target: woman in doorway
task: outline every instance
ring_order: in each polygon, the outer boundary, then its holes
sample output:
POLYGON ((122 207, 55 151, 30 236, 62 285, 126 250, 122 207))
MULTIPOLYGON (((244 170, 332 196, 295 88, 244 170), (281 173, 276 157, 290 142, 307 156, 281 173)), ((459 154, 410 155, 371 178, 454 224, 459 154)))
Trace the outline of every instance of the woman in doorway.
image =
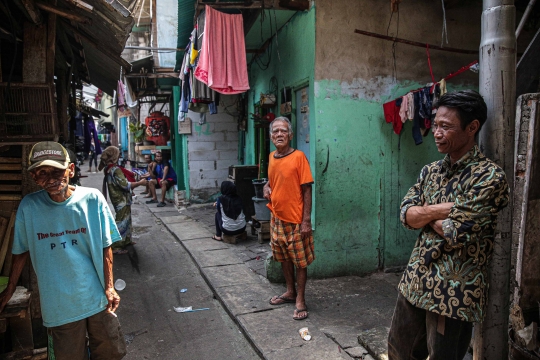
POLYGON ((132 201, 132 195, 131 190, 140 185, 146 185, 147 179, 136 181, 131 172, 118 165, 118 160, 120 156, 120 152, 118 147, 110 146, 104 150, 101 156, 101 160, 98 169, 99 171, 103 170, 105 175, 103 183, 103 194, 107 198, 107 189, 116 214, 115 219, 118 228, 123 240, 112 244, 113 254, 124 254, 128 252, 127 245, 134 245, 135 243, 131 241, 132 229, 131 207, 132 201))
POLYGON ((230 181, 223 181, 221 185, 221 195, 214 204, 217 209, 215 216, 216 235, 211 238, 217 241, 222 241, 222 234, 233 236, 243 234, 245 233, 246 223, 243 211, 242 199, 237 195, 235 184, 230 181))

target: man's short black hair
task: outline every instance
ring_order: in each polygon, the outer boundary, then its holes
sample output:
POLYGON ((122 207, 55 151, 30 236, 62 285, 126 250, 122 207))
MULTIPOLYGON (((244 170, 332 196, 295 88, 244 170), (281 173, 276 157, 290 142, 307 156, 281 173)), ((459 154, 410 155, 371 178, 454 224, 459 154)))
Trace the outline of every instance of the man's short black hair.
POLYGON ((476 119, 480 122, 479 132, 487 119, 487 106, 482 96, 477 92, 473 90, 465 90, 461 91, 457 91, 444 94, 434 106, 437 109, 442 106, 455 109, 457 111, 461 124, 462 129, 465 130, 470 123, 476 119))

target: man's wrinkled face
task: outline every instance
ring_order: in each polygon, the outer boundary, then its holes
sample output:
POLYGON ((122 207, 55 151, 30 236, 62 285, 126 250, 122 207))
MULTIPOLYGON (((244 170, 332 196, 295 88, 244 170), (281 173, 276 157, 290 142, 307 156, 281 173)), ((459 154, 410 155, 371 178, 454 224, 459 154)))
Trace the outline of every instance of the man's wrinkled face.
POLYGON ((439 152, 445 154, 451 154, 459 151, 469 143, 469 137, 468 135, 471 124, 467 125, 466 130, 462 129, 461 122, 458 116, 458 113, 456 109, 441 106, 437 111, 432 128, 434 135, 435 142, 439 152))
POLYGON ((276 148, 282 148, 288 145, 291 140, 293 136, 292 132, 289 132, 288 124, 284 121, 278 121, 273 122, 272 127, 271 140, 276 148))
POLYGON ((37 168, 30 172, 32 177, 38 186, 42 187, 45 190, 51 195, 56 195, 62 192, 69 184, 69 179, 74 176, 74 165, 72 162, 67 169, 60 169, 50 166, 42 166, 37 168))
POLYGON ((157 163, 161 163, 162 161, 162 153, 159 152, 155 154, 155 160, 157 163))

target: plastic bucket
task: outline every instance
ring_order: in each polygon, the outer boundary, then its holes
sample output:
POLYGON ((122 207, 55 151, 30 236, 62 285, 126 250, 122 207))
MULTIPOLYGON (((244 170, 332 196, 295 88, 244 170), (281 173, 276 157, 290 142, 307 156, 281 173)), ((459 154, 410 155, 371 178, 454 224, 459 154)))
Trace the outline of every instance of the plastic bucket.
POLYGON ((255 212, 255 216, 257 220, 262 221, 269 221, 270 219, 270 211, 268 207, 265 205, 267 205, 269 201, 268 200, 263 198, 253 197, 252 199, 254 203, 255 212))
POLYGON ((262 179, 253 179, 252 181, 255 191, 255 198, 264 199, 264 190, 263 192, 264 187, 268 180, 264 178, 262 179))

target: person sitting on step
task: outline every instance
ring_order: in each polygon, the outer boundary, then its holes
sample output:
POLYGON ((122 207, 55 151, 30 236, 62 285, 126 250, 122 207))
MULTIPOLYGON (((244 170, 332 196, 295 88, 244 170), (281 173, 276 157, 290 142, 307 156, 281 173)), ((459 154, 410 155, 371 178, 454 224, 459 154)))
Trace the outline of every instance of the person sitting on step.
POLYGON ((155 152, 155 159, 156 165, 155 165, 153 173, 156 176, 148 182, 151 195, 152 199, 146 202, 146 204, 150 204, 157 203, 157 207, 162 207, 166 206, 165 199, 167 191, 177 183, 177 176, 170 162, 168 159, 164 160, 162 152, 155 152), (156 191, 156 188, 161 188, 161 201, 158 203, 156 191))
MULTIPOLYGON (((152 156, 147 154, 143 156, 147 165, 147 171, 145 174, 141 175, 141 178, 146 178, 149 182, 151 179, 155 179, 154 171, 155 165, 156 167, 156 162, 152 160, 152 156)), ((144 198, 151 198, 152 196, 150 192, 149 185, 147 184, 144 192, 141 192, 141 195, 145 195, 144 198)))
POLYGON ((222 234, 232 236, 245 234, 246 225, 245 216, 243 212, 243 206, 241 198, 237 194, 236 187, 234 183, 230 181, 223 181, 221 184, 221 195, 213 205, 217 208, 215 216, 216 235, 211 238, 217 241, 222 241, 222 234))

